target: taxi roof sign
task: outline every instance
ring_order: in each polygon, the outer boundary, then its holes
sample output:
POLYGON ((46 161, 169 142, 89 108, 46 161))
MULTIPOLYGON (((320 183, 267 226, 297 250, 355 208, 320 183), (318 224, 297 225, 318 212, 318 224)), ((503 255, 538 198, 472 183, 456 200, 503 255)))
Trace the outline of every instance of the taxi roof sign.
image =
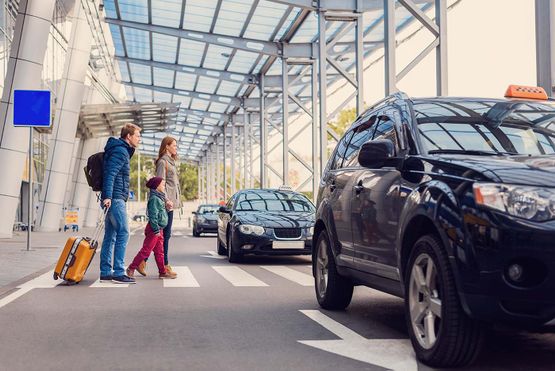
POLYGON ((531 86, 513 85, 509 85, 505 93, 505 98, 520 98, 531 99, 544 100, 548 100, 548 97, 545 91, 542 87, 531 86))

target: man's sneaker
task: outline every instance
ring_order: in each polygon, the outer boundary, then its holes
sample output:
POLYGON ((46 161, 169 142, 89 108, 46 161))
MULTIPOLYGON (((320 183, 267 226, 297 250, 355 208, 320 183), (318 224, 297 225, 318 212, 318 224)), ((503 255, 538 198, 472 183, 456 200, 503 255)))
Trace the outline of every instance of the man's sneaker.
POLYGON ((100 276, 100 282, 111 282, 113 277, 110 275, 106 275, 108 276, 100 276))
POLYGON ((166 273, 160 274, 159 273, 159 278, 162 279, 173 279, 177 278, 177 274, 174 272, 170 271, 166 271, 166 273))
POLYGON ((124 275, 120 276, 116 276, 112 277, 112 282, 119 284, 135 284, 136 282, 134 278, 128 277, 127 275, 124 275))

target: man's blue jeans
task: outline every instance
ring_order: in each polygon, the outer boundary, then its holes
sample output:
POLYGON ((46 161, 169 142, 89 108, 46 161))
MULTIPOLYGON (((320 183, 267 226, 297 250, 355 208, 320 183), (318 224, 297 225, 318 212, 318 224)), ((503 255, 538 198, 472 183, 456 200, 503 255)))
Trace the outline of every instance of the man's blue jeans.
POLYGON ((112 199, 110 208, 106 216, 104 240, 102 244, 100 260, 100 276, 123 276, 125 273, 125 268, 124 261, 126 248, 129 237, 128 223, 126 211, 126 204, 124 200, 120 199, 112 199), (113 274, 112 271, 112 253, 113 255, 113 274))

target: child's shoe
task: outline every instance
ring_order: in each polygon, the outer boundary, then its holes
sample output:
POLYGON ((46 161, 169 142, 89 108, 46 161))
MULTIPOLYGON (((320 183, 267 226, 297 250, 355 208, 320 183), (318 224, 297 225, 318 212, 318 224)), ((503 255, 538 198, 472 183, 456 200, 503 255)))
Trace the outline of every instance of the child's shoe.
POLYGON ((137 270, 142 276, 146 276, 147 274, 145 268, 146 270, 146 261, 143 260, 139 265, 137 268, 137 270))
POLYGON ((159 278, 162 279, 173 279, 177 278, 177 274, 175 272, 169 271, 164 272, 166 273, 160 274, 159 273, 159 278))

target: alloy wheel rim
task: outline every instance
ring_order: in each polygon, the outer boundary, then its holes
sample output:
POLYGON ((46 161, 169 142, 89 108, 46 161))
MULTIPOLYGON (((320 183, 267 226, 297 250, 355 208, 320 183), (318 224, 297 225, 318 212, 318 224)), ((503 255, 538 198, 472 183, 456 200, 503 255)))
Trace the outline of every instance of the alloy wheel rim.
POLYGON ((431 349, 436 343, 441 323, 442 311, 442 302, 439 296, 438 279, 437 269, 431 257, 427 254, 422 254, 417 257, 412 268, 409 283, 409 302, 410 316, 412 328, 418 342, 423 349, 431 349))
POLYGON ((316 268, 316 278, 319 297, 324 298, 327 289, 328 281, 328 266, 329 262, 327 250, 327 243, 323 239, 319 246, 317 257, 316 268))

